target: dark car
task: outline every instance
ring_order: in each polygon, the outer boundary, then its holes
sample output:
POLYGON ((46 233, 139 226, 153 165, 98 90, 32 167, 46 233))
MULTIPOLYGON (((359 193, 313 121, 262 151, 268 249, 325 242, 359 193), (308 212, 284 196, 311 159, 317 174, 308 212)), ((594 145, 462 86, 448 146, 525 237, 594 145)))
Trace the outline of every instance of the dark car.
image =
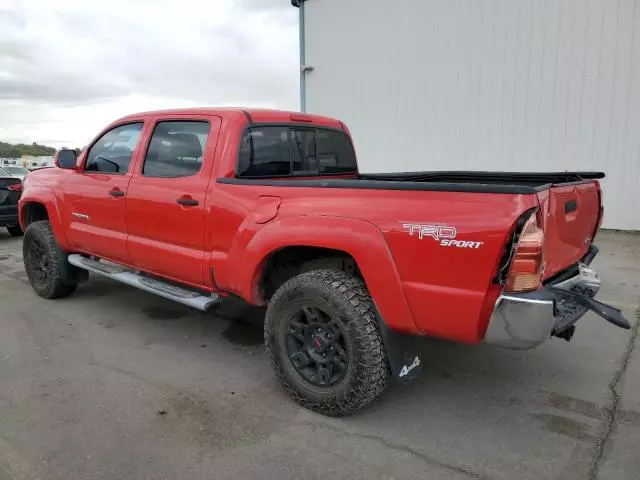
POLYGON ((19 236, 23 233, 18 220, 18 204, 22 191, 23 186, 21 179, 13 176, 0 167, 0 227, 6 227, 10 235, 15 236, 19 236))

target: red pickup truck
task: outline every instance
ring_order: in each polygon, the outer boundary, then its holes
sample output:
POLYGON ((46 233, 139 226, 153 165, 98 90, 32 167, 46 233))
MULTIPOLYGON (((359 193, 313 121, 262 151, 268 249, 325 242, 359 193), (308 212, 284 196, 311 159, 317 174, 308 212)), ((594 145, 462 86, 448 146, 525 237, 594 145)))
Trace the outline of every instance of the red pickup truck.
POLYGON ((32 173, 26 180, 19 206, 20 225, 24 230, 24 264, 35 293, 46 298, 67 297, 92 272, 205 311, 226 297, 239 297, 254 305, 268 305, 265 323, 265 345, 277 375, 289 394, 304 406, 328 415, 350 414, 382 393, 391 376, 403 381, 414 376, 422 363, 416 337, 430 336, 468 343, 491 343, 514 348, 531 348, 553 336, 570 340, 577 320, 589 309, 624 329, 630 326, 617 309, 593 300, 601 282, 589 265, 598 250, 592 243, 602 218, 600 172, 531 173, 433 172, 379 175, 359 175, 349 131, 342 122, 327 117, 280 111, 205 108, 144 113, 124 117, 104 129, 77 159, 74 150, 59 151, 55 168, 32 173))

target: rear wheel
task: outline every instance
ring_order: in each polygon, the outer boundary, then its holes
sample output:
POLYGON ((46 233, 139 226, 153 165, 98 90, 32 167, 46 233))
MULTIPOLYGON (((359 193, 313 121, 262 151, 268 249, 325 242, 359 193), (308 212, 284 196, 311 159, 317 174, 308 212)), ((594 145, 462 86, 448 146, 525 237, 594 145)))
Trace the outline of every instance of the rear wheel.
POLYGON ((21 227, 18 225, 14 225, 16 226, 7 226, 6 228, 8 232, 11 236, 21 236, 23 235, 23 231, 21 227))
POLYGON ((33 288, 38 295, 44 298, 51 299, 65 297, 73 293, 77 288, 77 283, 67 283, 63 282, 65 264, 68 256, 61 250, 56 241, 48 221, 38 221, 30 224, 26 229, 23 244, 23 259, 27 276, 33 288))
POLYGON ((374 400, 386 387, 389 375, 386 356, 377 322, 374 305, 364 283, 359 279, 341 271, 325 270, 315 270, 295 276, 278 289, 271 300, 267 311, 265 327, 265 340, 267 352, 271 359, 273 367, 281 382, 291 397, 305 407, 323 414, 334 416, 349 415, 374 400))

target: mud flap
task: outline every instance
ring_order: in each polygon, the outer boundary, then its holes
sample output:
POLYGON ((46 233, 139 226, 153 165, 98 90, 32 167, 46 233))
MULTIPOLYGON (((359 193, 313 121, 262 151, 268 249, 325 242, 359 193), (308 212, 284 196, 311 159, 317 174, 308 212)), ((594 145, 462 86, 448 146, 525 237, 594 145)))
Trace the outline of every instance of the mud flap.
POLYGON ((422 369, 423 363, 417 337, 414 335, 407 334, 390 329, 378 314, 378 324, 384 344, 390 368, 394 378, 400 383, 406 383, 416 378, 422 369))
POLYGON ((628 321, 623 315, 620 309, 600 302, 590 297, 577 292, 555 287, 548 287, 546 288, 559 296, 563 296, 590 310, 610 323, 624 329, 630 329, 630 325, 628 321))

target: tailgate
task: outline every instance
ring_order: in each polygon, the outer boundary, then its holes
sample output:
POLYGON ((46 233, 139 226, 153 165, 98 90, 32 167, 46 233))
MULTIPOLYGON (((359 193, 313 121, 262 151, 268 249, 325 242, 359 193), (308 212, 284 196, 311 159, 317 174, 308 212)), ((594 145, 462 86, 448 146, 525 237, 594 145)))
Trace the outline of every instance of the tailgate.
POLYGON ((551 277, 580 260, 588 251, 600 221, 601 215, 600 187, 598 181, 591 181, 567 185, 554 185, 548 190, 538 193, 544 224, 543 228, 545 237, 544 254, 544 269, 543 280, 551 277))

